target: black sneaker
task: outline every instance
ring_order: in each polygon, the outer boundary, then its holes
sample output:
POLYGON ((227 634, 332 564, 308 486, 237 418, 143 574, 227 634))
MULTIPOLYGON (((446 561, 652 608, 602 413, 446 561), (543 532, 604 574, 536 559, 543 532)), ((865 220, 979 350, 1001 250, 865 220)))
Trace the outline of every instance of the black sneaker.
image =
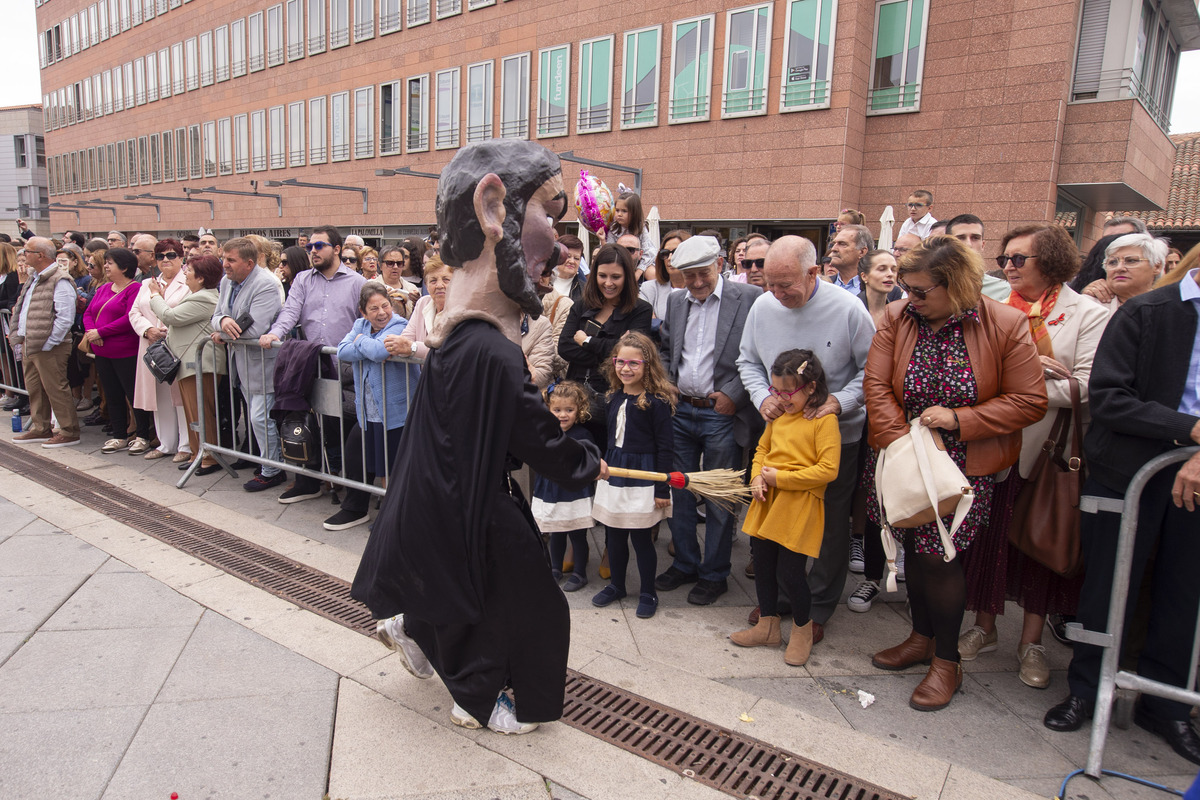
POLYGON ((654 583, 656 590, 661 591, 672 591, 687 583, 694 583, 699 580, 698 575, 689 575, 683 572, 674 566, 670 566, 666 571, 657 576, 654 583))
POLYGON ((689 593, 687 599, 688 603, 700 606, 710 605, 721 595, 727 591, 727 581, 723 579, 718 581, 712 581, 701 579, 689 593))
POLYGON ((290 504, 321 497, 322 491, 319 483, 314 490, 296 484, 282 493, 278 498, 278 502, 282 504, 290 504))
POLYGON ((324 521, 323 526, 326 530, 333 531, 339 531, 344 530, 367 523, 369 519, 369 513, 365 511, 361 512, 351 510, 343 508, 333 515, 324 521))
POLYGON ((258 492, 281 485, 286 482, 287 478, 285 473, 281 471, 274 476, 266 477, 259 475, 247 482, 243 486, 244 490, 248 492, 258 492))

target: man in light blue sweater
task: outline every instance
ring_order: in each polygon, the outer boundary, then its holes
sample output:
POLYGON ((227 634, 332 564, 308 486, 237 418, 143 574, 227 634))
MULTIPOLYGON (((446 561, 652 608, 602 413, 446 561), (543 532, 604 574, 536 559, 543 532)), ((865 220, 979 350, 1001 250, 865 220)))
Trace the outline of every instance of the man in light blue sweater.
POLYGON ((770 367, 781 352, 795 348, 809 348, 822 361, 831 396, 815 415, 837 414, 842 441, 839 475, 826 489, 824 535, 820 555, 808 576, 812 594, 813 644, 823 638, 824 626, 840 600, 848 569, 849 523, 853 493, 857 483, 859 442, 864 432, 865 410, 862 382, 865 362, 876 327, 862 302, 851 293, 819 280, 815 246, 806 238, 785 235, 770 246, 764 270, 768 290, 755 303, 747 316, 737 364, 741 379, 754 405, 768 422, 783 413, 782 402, 768 393, 770 367))

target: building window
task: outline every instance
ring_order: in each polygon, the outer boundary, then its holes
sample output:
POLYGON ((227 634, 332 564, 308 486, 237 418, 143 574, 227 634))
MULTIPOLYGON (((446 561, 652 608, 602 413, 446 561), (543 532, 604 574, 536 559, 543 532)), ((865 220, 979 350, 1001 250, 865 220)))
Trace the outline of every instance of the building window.
POLYGON ((138 58, 133 63, 134 85, 134 93, 136 105, 142 105, 146 103, 145 67, 144 58, 138 58))
MULTIPOLYGON (((109 70, 102 73, 104 114, 112 114, 114 111, 114 88, 112 78, 112 71, 109 70)), ((51 111, 51 116, 54 117, 56 113, 56 106, 51 111)), ((50 95, 53 101, 54 95, 50 95)))
MULTIPOLYGON (((131 25, 130 0, 118 0, 119 18, 121 31, 125 31, 130 29, 131 25)), ((133 183, 133 177, 131 174, 131 183, 133 183)))
POLYGON ((375 0, 354 0, 354 41, 358 42, 373 38, 375 29, 374 18, 374 8, 375 0))
POLYGON ((81 82, 82 92, 82 106, 84 119, 91 119, 93 115, 92 110, 91 83, 90 79, 86 79, 81 82))
POLYGON ((79 20, 78 15, 73 15, 65 24, 69 27, 70 33, 70 49, 67 55, 71 55, 79 53, 81 49, 80 41, 79 20))
POLYGON ((248 52, 248 63, 250 73, 265 69, 264 39, 263 24, 263 13, 259 12, 248 16, 248 33, 249 37, 248 52))
MULTIPOLYGON (((130 109, 136 106, 136 99, 134 91, 133 68, 133 62, 126 62, 123 66, 121 70, 124 101, 124 109, 130 109)), ((71 105, 72 113, 77 107, 74 94, 70 93, 68 95, 71 105)))
POLYGON ((198 44, 197 39, 193 37, 185 41, 184 45, 185 59, 186 87, 187 91, 191 91, 199 88, 199 71, 198 44))
POLYGON ((460 70, 456 68, 437 72, 435 78, 434 149, 451 149, 460 146, 460 70))
POLYGON ((266 114, 264 110, 258 110, 251 113, 251 167, 253 171, 262 171, 268 168, 266 114))
POLYGON ((79 44, 80 49, 85 49, 89 48, 91 43, 90 38, 90 28, 86 12, 81 12, 78 17, 78 22, 79 44))
POLYGON ((400 153, 400 132, 401 124, 400 113, 401 105, 399 96, 400 88, 399 82, 390 82, 379 85, 380 155, 392 155, 400 153))
MULTIPOLYGON (((105 145, 101 145, 96 148, 97 157, 96 168, 98 186, 100 190, 104 190, 109 189, 106 150, 105 145)), ((53 186, 53 181, 52 177, 48 185, 53 186)))
POLYGON ((331 50, 348 45, 350 41, 349 28, 349 0, 330 0, 330 25, 329 46, 331 50))
POLYGON ((210 86, 215 82, 214 67, 214 53, 212 32, 200 33, 198 46, 199 54, 200 86, 210 86))
POLYGON ((271 169, 282 169, 287 166, 288 160, 286 148, 287 142, 283 129, 283 106, 275 106, 270 109, 271 134, 270 165, 271 169))
POLYGON ((241 114, 233 117, 233 148, 234 170, 239 173, 249 172, 249 127, 247 114, 241 114))
POLYGON ((190 166, 190 177, 194 179, 202 177, 201 133, 199 125, 190 125, 188 128, 188 158, 190 166))
MULTIPOLYGON (((149 149, 151 181, 154 183, 162 183, 162 163, 160 147, 160 140, 158 134, 153 134, 148 137, 149 141, 149 149)), ((92 154, 89 151, 89 158, 92 154)), ((92 176, 95 177, 95 171, 92 176)))
POLYGON ((267 9, 266 18, 267 64, 272 67, 282 65, 285 60, 283 19, 283 5, 276 5, 267 9))
POLYGON ((218 173, 218 144, 216 123, 211 121, 203 123, 203 177, 215 177, 218 173))
POLYGON ((108 4, 105 0, 100 0, 96 7, 97 9, 97 27, 100 40, 105 41, 110 37, 110 26, 108 4))
POLYGON ((164 99, 172 96, 171 85, 171 76, 170 55, 169 48, 164 48, 159 50, 157 55, 158 67, 158 81, 159 97, 164 99))
POLYGON ((472 143, 492 138, 493 122, 494 63, 490 61, 473 64, 467 67, 467 142, 472 143))
POLYGON ((102 78, 101 74, 97 73, 92 78, 91 83, 92 87, 91 91, 93 104, 94 116, 99 117, 105 113, 103 105, 102 78))
POLYGON ((157 52, 150 52, 145 58, 145 84, 146 88, 147 102, 153 102, 159 100, 158 79, 158 56, 157 52))
POLYGON ((126 141, 123 140, 116 143, 117 177, 119 187, 124 188, 130 185, 129 182, 127 168, 126 141))
POLYGON ((406 0, 407 4, 407 16, 406 23, 409 28, 430 22, 430 0, 406 0))
POLYGON ((727 12, 724 87, 722 99, 722 118, 765 114, 769 71, 772 5, 760 5, 727 12))
POLYGON ((303 0, 287 0, 286 12, 287 34, 287 60, 292 61, 303 58, 305 51, 305 41, 303 11, 303 0))
POLYGON ((1153 4, 1143 0, 1139 25, 1136 38, 1132 71, 1128 81, 1129 94, 1139 99, 1148 112, 1164 130, 1168 129, 1179 58, 1179 47, 1170 30, 1170 23, 1163 15, 1162 11, 1153 4))
POLYGON ((475 10, 487 7, 494 6, 497 0, 467 0, 467 6, 468 10, 475 10))
POLYGON ((143 22, 142 15, 142 11, 141 0, 132 0, 131 19, 133 27, 139 25, 143 22))
POLYGON ((348 92, 341 92, 331 96, 331 157, 333 161, 346 161, 350 159, 350 101, 348 92))
POLYGON ((540 139, 568 135, 568 117, 570 61, 570 45, 563 45, 542 50, 539 54, 539 91, 537 125, 537 134, 540 139))
POLYGON ((101 39, 101 34, 98 15, 98 8, 103 8, 103 3, 91 5, 88 9, 88 24, 90 32, 90 43, 93 45, 98 44, 101 39))
POLYGON ((309 164, 324 164, 328 160, 327 135, 326 98, 325 96, 309 99, 309 164))
POLYGON ((529 134, 530 56, 527 52, 501 59, 501 107, 500 134, 501 138, 527 139, 529 134))
POLYGON ((288 167, 305 166, 305 124, 304 120, 305 102, 293 102, 288 105, 288 167))
MULTIPOLYGON (((87 188, 91 191, 96 191, 100 188, 98 180, 98 171, 96 157, 96 148, 88 148, 87 153, 87 188)), ((153 140, 157 137, 151 137, 153 140)), ((153 168, 153 159, 151 162, 153 168)))
POLYGON ((880 0, 876 3, 875 34, 867 113, 893 113, 919 110, 920 90, 928 7, 926 0, 880 0))
POLYGON ((379 12, 379 33, 382 35, 395 32, 401 30, 401 0, 379 0, 380 5, 379 12))
POLYGON ((608 131, 611 127, 611 93, 613 58, 613 36, 581 42, 580 46, 577 133, 586 133, 608 131))
POLYGON ((784 72, 781 84, 780 112, 828 106, 837 13, 837 0, 789 0, 787 7, 784 72))
POLYGON ((428 151, 429 145, 427 108, 428 82, 429 78, 427 74, 407 79, 406 97, 407 117, 407 152, 419 152, 428 151))
POLYGON ((149 21, 155 17, 155 0, 145 0, 143 7, 143 17, 145 21, 149 21))
POLYGON ((460 14, 462 13, 462 0, 436 0, 437 19, 441 19, 460 14))
POLYGON ((229 117, 218 120, 217 127, 218 151, 218 171, 220 175, 228 175, 233 173, 232 121, 229 117))
POLYGON ((18 168, 28 168, 29 162, 26 145, 26 135, 18 135, 13 137, 15 160, 15 166, 18 168))
MULTIPOLYGON (((163 177, 164 181, 170 182, 175 179, 174 169, 173 148, 173 133, 170 131, 166 131, 161 134, 161 150, 163 165, 163 177)), ((101 155, 101 165, 103 168, 103 155, 101 155)))
POLYGON ((182 128, 176 128, 174 132, 174 150, 175 172, 176 180, 186 180, 188 176, 187 135, 186 129, 182 128))
POLYGON ((374 87, 363 87, 355 90, 355 159, 373 158, 375 154, 374 143, 374 87))
POLYGON ((324 52, 327 46, 326 35, 325 0, 308 0, 308 37, 307 42, 308 54, 311 55, 324 52))
POLYGON ((180 41, 171 46, 171 56, 172 70, 174 77, 172 86, 175 95, 183 94, 186 90, 186 84, 184 68, 184 45, 180 41))
POLYGON ((626 32, 624 41, 622 102, 621 107, 621 127, 625 129, 654 126, 658 124, 658 105, 661 50, 661 25, 649 28, 626 32))
POLYGON ((220 26, 213 31, 214 73, 215 80, 219 82, 229 80, 230 76, 230 60, 228 26, 220 26))
POLYGON ((247 74, 246 42, 246 24, 244 19, 237 19, 230 24, 231 77, 240 77, 247 74))

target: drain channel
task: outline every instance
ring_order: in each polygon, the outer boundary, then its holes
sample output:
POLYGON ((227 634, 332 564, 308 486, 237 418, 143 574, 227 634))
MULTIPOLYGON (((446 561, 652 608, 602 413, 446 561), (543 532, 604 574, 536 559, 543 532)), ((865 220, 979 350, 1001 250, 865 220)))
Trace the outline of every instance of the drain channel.
MULTIPOLYGON (((569 669, 562 722, 618 747, 734 797, 761 800, 905 800, 905 796, 891 792, 776 747, 658 703, 569 669)), ((2 466, 292 603, 371 637, 376 629, 369 611, 351 597, 348 583, 219 529, 177 514, 122 488, 5 442, 0 442, 2 466)))

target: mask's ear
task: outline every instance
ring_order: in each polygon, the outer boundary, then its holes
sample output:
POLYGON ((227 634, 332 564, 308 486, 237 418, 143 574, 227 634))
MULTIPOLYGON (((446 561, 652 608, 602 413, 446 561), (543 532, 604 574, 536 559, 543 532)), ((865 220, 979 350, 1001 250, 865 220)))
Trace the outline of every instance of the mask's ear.
POLYGON ((473 199, 474 209, 486 241, 493 246, 503 238, 503 225, 506 213, 503 201, 506 196, 506 189, 500 178, 494 173, 489 173, 480 180, 476 188, 473 199))

